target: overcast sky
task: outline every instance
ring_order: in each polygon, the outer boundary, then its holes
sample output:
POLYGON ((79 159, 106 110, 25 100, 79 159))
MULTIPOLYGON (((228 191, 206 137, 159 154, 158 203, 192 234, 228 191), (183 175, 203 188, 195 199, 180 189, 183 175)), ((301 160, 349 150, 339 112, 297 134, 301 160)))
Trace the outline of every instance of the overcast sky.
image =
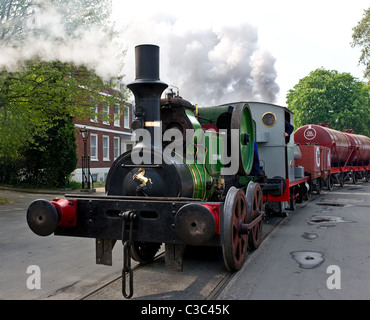
POLYGON ((171 0, 135 0, 131 1, 113 0, 113 14, 122 30, 122 40, 127 46, 125 73, 125 82, 134 81, 134 66, 133 55, 135 46, 144 43, 158 44, 161 49, 161 80, 169 84, 179 87, 181 95, 192 102, 203 105, 241 100, 260 100, 273 102, 280 105, 285 105, 287 91, 312 71, 320 67, 341 72, 348 72, 362 81, 363 67, 358 65, 360 50, 350 46, 353 29, 362 18, 365 10, 370 7, 369 0, 313 0, 309 1, 293 0, 228 0, 224 1, 212 0, 171 0))

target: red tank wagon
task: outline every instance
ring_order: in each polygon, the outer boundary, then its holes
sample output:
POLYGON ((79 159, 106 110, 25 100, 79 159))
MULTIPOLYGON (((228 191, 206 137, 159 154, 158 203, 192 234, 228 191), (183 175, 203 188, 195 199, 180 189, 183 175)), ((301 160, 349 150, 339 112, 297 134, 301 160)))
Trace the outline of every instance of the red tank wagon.
POLYGON ((370 138, 366 136, 355 134, 354 134, 352 130, 348 130, 344 133, 349 139, 352 147, 354 151, 351 156, 348 162, 351 163, 361 165, 369 165, 370 157, 370 138))
POLYGON ((295 160, 295 165, 298 166, 304 167, 305 174, 309 175, 311 179, 311 183, 314 188, 319 194, 325 180, 330 186, 330 181, 328 181, 330 174, 330 170, 331 158, 330 149, 327 147, 315 145, 298 145, 301 153, 301 158, 295 160))
MULTIPOLYGON (((365 178, 368 182, 370 166, 369 164, 370 158, 370 138, 364 136, 346 132, 341 132, 324 126, 311 124, 303 126, 296 130, 294 135, 296 143, 299 143, 301 148, 304 145, 315 145, 328 148, 330 153, 330 167, 328 175, 327 184, 330 190, 334 181, 337 181, 342 187, 346 179, 352 178, 353 183, 357 183, 357 180, 365 178)), ((326 173, 322 175, 325 177, 326 173)))

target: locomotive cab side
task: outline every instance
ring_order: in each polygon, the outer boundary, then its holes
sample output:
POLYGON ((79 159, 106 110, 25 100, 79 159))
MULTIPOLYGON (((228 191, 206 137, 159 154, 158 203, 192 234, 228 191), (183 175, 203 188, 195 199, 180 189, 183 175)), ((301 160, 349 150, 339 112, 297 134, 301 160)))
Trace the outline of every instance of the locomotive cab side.
POLYGON ((254 119, 256 123, 256 138, 261 166, 261 168, 265 175, 265 179, 260 181, 264 196, 266 214, 271 213, 277 213, 285 215, 285 210, 295 210, 295 203, 309 197, 312 187, 309 185, 310 177, 297 170, 296 159, 300 157, 300 151, 295 142, 293 130, 294 126, 294 114, 287 108, 273 104, 258 102, 248 102, 254 119), (289 127, 291 131, 287 133, 289 127))

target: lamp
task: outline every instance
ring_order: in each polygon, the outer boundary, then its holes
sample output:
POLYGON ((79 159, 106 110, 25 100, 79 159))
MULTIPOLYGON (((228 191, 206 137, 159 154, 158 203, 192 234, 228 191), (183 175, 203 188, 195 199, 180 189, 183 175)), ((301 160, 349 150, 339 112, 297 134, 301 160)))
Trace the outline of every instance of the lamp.
POLYGON ((87 141, 89 133, 89 130, 84 127, 84 129, 80 129, 80 132, 84 141, 87 141))
POLYGON ((85 183, 87 183, 87 189, 90 189, 90 175, 91 177, 90 170, 90 164, 89 157, 87 154, 87 141, 89 134, 90 130, 88 130, 85 126, 84 128, 80 130, 81 135, 84 142, 84 153, 82 157, 82 189, 85 189, 85 183))

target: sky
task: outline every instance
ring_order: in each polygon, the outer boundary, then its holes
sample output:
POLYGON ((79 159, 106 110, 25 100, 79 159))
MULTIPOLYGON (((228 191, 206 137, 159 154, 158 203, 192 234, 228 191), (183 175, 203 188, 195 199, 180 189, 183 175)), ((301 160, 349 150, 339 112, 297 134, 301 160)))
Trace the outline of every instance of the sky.
POLYGON ((369 0, 313 0, 309 1, 295 0, 229 0, 225 1, 211 0, 137 0, 131 1, 113 0, 113 16, 120 31, 121 40, 127 50, 124 69, 125 76, 124 82, 134 81, 134 46, 146 43, 159 45, 161 58, 160 77, 162 81, 179 88, 180 95, 194 104, 211 105, 241 100, 270 102, 286 106, 286 93, 311 72, 321 67, 340 72, 348 72, 358 79, 363 80, 364 67, 359 65, 360 49, 351 47, 353 29, 363 17, 365 9, 370 7, 369 0))

